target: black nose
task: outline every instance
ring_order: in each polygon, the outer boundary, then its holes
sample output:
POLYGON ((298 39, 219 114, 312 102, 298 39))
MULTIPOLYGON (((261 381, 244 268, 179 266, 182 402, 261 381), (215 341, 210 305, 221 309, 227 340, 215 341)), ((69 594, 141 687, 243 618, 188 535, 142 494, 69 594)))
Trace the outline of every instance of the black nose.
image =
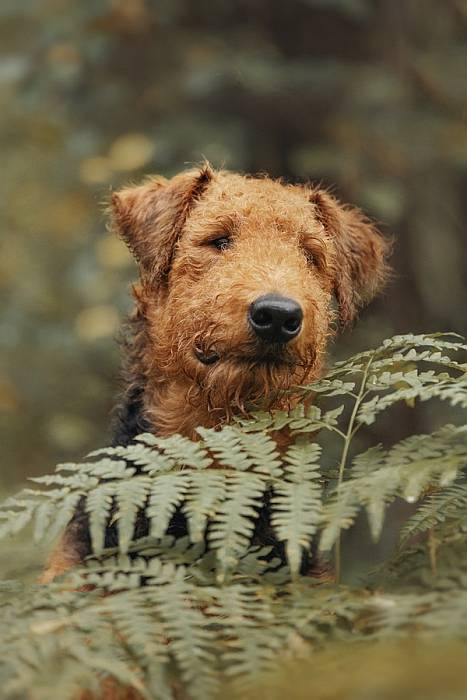
POLYGON ((268 294, 258 298, 250 305, 248 313, 248 320, 251 327, 260 338, 268 342, 275 343, 287 343, 298 335, 301 329, 303 316, 302 310, 299 304, 293 299, 274 294, 268 294))

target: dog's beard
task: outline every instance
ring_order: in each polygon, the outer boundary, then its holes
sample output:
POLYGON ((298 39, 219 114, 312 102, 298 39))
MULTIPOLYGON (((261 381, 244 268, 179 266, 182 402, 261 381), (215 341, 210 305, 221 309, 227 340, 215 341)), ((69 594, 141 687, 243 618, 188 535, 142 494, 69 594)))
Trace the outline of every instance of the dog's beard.
POLYGON ((220 355, 218 360, 201 373, 198 373, 188 393, 188 400, 195 404, 202 400, 206 401, 209 411, 223 415, 227 421, 235 414, 241 413, 245 414, 256 409, 268 410, 275 407, 286 407, 290 390, 294 385, 303 385, 312 376, 315 366, 316 354, 311 351, 304 357, 299 357, 294 353, 282 351, 274 353, 263 349, 259 352, 239 354, 232 351, 220 355))
POLYGON ((321 362, 320 342, 308 347, 294 343, 283 345, 273 345, 261 342, 252 337, 228 337, 225 327, 212 323, 199 324, 198 329, 194 332, 192 324, 180 324, 180 328, 185 329, 175 337, 168 333, 168 343, 159 342, 154 360, 158 370, 158 381, 164 383, 184 377, 187 388, 186 400, 188 411, 202 407, 209 412, 213 423, 228 421, 236 414, 247 414, 256 409, 288 408, 290 389, 294 386, 301 386, 318 376, 321 362))

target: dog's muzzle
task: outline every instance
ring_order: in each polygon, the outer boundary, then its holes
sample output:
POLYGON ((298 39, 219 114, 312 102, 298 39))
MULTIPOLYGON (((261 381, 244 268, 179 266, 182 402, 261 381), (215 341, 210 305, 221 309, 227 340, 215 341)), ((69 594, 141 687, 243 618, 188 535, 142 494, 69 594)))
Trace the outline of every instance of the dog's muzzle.
POLYGON ((299 334, 302 327, 303 313, 301 306, 293 299, 274 294, 267 294, 256 299, 250 306, 248 312, 248 321, 251 328, 258 337, 267 342, 284 344, 292 340, 299 334))

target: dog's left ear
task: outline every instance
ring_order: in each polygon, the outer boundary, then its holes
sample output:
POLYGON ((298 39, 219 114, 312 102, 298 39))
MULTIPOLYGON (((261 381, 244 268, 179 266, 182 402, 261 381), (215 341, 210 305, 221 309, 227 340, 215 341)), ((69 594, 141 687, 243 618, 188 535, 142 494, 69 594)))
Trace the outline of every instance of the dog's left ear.
POLYGON ((202 194, 213 177, 213 171, 207 163, 200 168, 184 172, 168 180, 161 177, 150 178, 145 184, 125 188, 112 195, 110 211, 112 224, 129 248, 140 266, 142 275, 153 283, 163 282, 167 277, 170 268, 174 250, 190 210, 202 194))
POLYGON ((381 236, 374 226, 360 210, 342 204, 326 190, 318 188, 311 191, 309 199, 315 206, 315 214, 326 232, 332 239, 335 249, 335 257, 332 268, 333 284, 339 311, 340 322, 343 326, 351 324, 356 318, 359 308, 368 303, 383 286, 389 274, 389 268, 385 261, 390 251, 391 242, 381 236))

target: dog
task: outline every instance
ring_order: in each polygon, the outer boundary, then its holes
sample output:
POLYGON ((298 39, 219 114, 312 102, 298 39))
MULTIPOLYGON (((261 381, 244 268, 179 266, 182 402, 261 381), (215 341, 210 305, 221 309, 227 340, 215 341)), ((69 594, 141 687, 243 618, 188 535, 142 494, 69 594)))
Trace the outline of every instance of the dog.
MULTIPOLYGON (((133 289, 136 305, 129 324, 124 375, 125 387, 117 414, 113 444, 127 446, 138 433, 151 432, 164 437, 178 432, 195 440, 197 426, 219 427, 230 421, 233 415, 255 409, 291 408, 287 389, 317 379, 324 371, 327 344, 337 328, 352 325, 360 308, 382 288, 388 274, 389 243, 359 209, 344 205, 321 186, 288 184, 265 177, 251 177, 214 169, 207 163, 168 179, 154 176, 139 186, 126 187, 113 195, 110 207, 111 225, 127 244, 139 265, 140 281, 133 289)), ((79 507, 42 578, 45 583, 82 562, 92 551, 86 514, 79 507)), ((143 516, 137 525, 135 538, 147 534, 149 525, 143 516)), ((115 526, 108 528, 106 543, 110 547, 119 541, 115 526)), ((263 544, 270 542, 271 533, 267 526, 256 537, 263 544)), ((175 534, 184 524, 174 522, 175 534)))

